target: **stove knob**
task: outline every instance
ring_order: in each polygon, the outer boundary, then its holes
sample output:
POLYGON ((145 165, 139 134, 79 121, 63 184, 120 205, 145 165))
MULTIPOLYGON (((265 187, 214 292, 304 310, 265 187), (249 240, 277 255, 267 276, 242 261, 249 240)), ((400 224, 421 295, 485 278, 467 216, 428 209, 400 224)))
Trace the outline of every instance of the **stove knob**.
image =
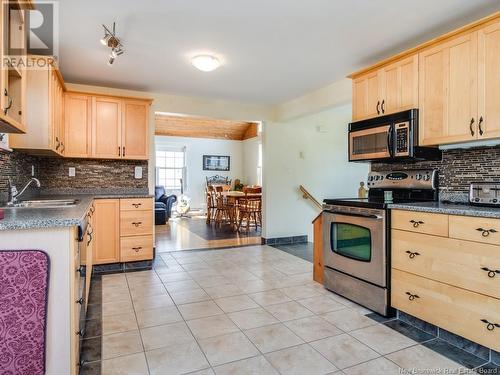
POLYGON ((424 180, 427 181, 431 180, 430 179, 430 174, 429 176, 428 174, 424 176, 424 180))
POLYGON ((377 175, 375 178, 377 181, 380 179, 380 176, 377 175))
POLYGON ((493 203, 497 203, 498 201, 498 199, 493 199, 492 201, 493 203))
POLYGON ((474 200, 475 202, 479 202, 480 200, 480 198, 475 198, 474 200))
POLYGON ((416 173, 416 177, 415 175, 416 180, 421 180, 422 178, 422 176, 419 172, 417 175, 416 173))
POLYGON ((369 179, 369 181, 373 181, 374 177, 372 176, 370 176, 369 179))

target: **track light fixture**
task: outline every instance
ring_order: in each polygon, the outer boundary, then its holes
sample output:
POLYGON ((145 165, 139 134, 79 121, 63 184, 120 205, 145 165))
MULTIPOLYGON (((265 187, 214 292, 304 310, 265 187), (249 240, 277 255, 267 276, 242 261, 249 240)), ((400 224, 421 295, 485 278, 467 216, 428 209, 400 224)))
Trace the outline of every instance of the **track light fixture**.
POLYGON ((111 49, 109 58, 108 63, 109 66, 113 65, 116 58, 121 55, 125 52, 124 47, 120 40, 116 35, 115 30, 115 21, 113 24, 112 31, 107 27, 103 23, 104 35, 100 41, 103 45, 111 49))

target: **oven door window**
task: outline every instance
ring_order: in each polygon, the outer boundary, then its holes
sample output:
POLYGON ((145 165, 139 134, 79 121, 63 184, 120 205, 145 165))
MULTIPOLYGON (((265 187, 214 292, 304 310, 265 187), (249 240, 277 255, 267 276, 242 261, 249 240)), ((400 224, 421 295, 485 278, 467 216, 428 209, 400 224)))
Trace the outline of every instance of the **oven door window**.
POLYGON ((330 239, 332 251, 339 255, 359 261, 370 262, 372 257, 371 234, 370 229, 357 225, 346 223, 333 222, 331 225, 330 239))

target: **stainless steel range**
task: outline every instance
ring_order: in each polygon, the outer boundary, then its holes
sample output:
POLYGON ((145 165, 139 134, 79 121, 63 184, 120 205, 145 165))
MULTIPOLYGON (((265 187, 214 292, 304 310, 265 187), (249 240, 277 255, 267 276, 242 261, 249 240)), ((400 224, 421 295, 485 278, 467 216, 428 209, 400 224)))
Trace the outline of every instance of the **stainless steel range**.
POLYGON ((438 178, 436 170, 415 170, 411 171, 371 172, 368 177, 369 194, 367 199, 324 199, 324 245, 325 287, 374 311, 385 316, 391 315, 390 300, 390 211, 386 206, 391 203, 438 201, 438 178))

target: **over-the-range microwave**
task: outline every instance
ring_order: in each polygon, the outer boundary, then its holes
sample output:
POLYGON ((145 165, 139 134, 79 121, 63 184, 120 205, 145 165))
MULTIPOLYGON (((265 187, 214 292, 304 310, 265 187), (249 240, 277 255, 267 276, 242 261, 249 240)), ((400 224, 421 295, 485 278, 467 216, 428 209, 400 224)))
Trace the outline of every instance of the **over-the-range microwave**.
POLYGON ((429 160, 441 160, 442 154, 438 148, 428 147, 420 147, 418 144, 418 108, 365 120, 349 123, 349 161, 378 161, 387 162, 429 160))

